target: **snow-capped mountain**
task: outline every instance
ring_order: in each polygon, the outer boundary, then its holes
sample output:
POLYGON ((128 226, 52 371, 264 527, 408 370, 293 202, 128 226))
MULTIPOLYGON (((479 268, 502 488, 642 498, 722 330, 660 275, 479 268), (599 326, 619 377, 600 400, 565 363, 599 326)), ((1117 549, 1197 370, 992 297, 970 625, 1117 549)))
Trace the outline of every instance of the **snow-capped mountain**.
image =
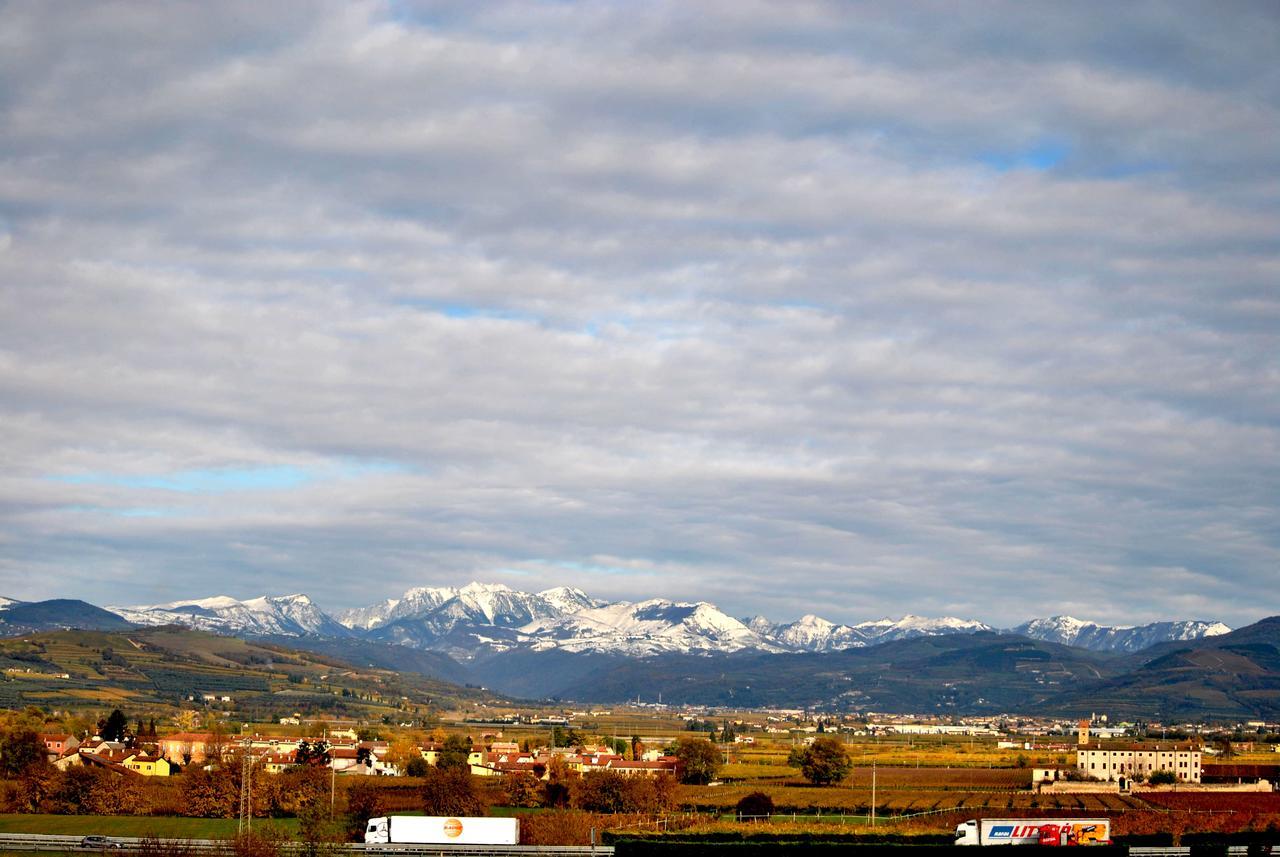
POLYGON ((989 626, 978 621, 958 619, 953 617, 925 618, 908 614, 900 619, 885 618, 851 625, 834 623, 809 613, 792 623, 773 624, 759 615, 750 621, 749 627, 764 638, 785 650, 819 652, 862 647, 899 639, 957 633, 971 633, 994 630, 989 626))
POLYGON ((205 630, 263 635, 306 636, 350 636, 351 632, 317 607, 307 595, 296 594, 276 597, 268 596, 242 601, 225 595, 195 600, 170 602, 165 604, 107 608, 132 623, 142 625, 178 624, 205 630))
MULTIPOLYGON (((602 604, 576 589, 559 587, 536 593, 521 593, 501 584, 485 584, 474 581, 463 587, 425 587, 410 589, 399 598, 390 599, 370 607, 347 611, 338 615, 338 621, 350 628, 371 631, 409 620, 427 633, 436 636, 446 633, 462 622, 513 628, 536 619, 554 617, 602 604)), ((396 636, 391 633, 376 636, 396 636)))
POLYGON ((0 596, 0 610, 3 610, 12 605, 24 603, 20 601, 0 596))
POLYGON ((909 614, 897 620, 886 618, 857 624, 851 627, 878 643, 924 636, 932 636, 961 633, 967 634, 996 630, 981 621, 961 619, 952 617, 929 618, 909 614))
POLYGON ((543 650, 555 648, 576 652, 608 652, 639 656, 676 652, 690 653, 731 652, 749 649, 768 651, 785 651, 782 647, 763 637, 739 620, 729 616, 707 602, 676 602, 663 599, 654 599, 636 603, 620 602, 587 608, 557 618, 533 621, 518 630, 529 639, 533 648, 543 650))
MULTIPOLYGON (((304 595, 264 597, 243 601, 225 596, 145 606, 108 608, 139 625, 181 624, 222 633, 363 638, 441 652, 463 661, 512 650, 609 653, 640 657, 668 653, 725 653, 749 650, 768 652, 829 652, 924 636, 974 633, 997 630, 979 621, 952 617, 930 618, 913 615, 849 624, 835 623, 811 613, 788 623, 773 623, 761 615, 748 620, 735 619, 708 602, 681 602, 664 599, 610 602, 593 599, 581 590, 562 586, 528 594, 503 585, 473 582, 461 587, 418 587, 374 605, 342 612, 335 621, 304 595)), ((1008 631, 1037 639, 1103 651, 1136 651, 1168 640, 1188 640, 1225 633, 1231 629, 1221 623, 1196 620, 1161 622, 1135 627, 1108 627, 1066 616, 1028 621, 1008 631)), ((18 602, 0 598, 0 610, 18 602)))
POLYGON ((1109 627, 1067 616, 1058 616, 1032 620, 1013 628, 1012 632, 1036 639, 1100 651, 1136 652, 1161 642, 1190 640, 1230 633, 1231 628, 1222 623, 1202 620, 1188 620, 1155 622, 1140 626, 1125 626, 1109 627))

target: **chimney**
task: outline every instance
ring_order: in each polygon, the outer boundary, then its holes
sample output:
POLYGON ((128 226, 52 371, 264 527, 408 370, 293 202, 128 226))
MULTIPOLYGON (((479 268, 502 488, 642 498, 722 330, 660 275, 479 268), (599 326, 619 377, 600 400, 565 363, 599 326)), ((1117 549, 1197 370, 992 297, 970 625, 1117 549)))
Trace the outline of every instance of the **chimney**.
POLYGON ((1086 719, 1081 719, 1078 724, 1078 746, 1084 746, 1088 744, 1090 736, 1089 735, 1090 721, 1086 719))

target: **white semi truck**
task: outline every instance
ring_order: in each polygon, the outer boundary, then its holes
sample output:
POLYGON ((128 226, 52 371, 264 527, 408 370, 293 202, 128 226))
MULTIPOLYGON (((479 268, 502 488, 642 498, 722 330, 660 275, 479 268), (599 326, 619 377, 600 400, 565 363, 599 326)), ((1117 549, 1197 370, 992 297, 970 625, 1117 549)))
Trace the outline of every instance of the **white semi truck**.
POLYGON ((388 816, 368 819, 364 840, 368 844, 446 844, 519 845, 519 824, 516 818, 457 817, 436 816, 388 816))
POLYGON ((955 845, 1030 845, 1053 846, 1096 845, 1111 844, 1109 819, 988 819, 970 820, 956 826, 955 845))

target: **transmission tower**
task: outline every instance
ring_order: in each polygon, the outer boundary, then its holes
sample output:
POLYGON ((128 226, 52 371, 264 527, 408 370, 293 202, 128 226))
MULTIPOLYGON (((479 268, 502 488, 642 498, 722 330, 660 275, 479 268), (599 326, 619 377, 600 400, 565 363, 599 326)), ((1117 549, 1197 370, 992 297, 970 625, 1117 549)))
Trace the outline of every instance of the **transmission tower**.
POLYGON ((251 831, 252 811, 252 761, 251 740, 246 737, 243 748, 239 816, 239 833, 244 834, 251 831))

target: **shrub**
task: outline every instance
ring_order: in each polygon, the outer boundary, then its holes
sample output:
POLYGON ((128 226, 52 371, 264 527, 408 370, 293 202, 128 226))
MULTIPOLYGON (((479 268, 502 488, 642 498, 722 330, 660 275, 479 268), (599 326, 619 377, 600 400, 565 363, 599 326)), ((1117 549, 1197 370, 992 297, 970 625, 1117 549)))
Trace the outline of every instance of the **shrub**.
POLYGON ((771 797, 763 792, 757 791, 746 795, 737 802, 736 809, 736 820, 768 818, 773 815, 774 809, 774 803, 771 797))

